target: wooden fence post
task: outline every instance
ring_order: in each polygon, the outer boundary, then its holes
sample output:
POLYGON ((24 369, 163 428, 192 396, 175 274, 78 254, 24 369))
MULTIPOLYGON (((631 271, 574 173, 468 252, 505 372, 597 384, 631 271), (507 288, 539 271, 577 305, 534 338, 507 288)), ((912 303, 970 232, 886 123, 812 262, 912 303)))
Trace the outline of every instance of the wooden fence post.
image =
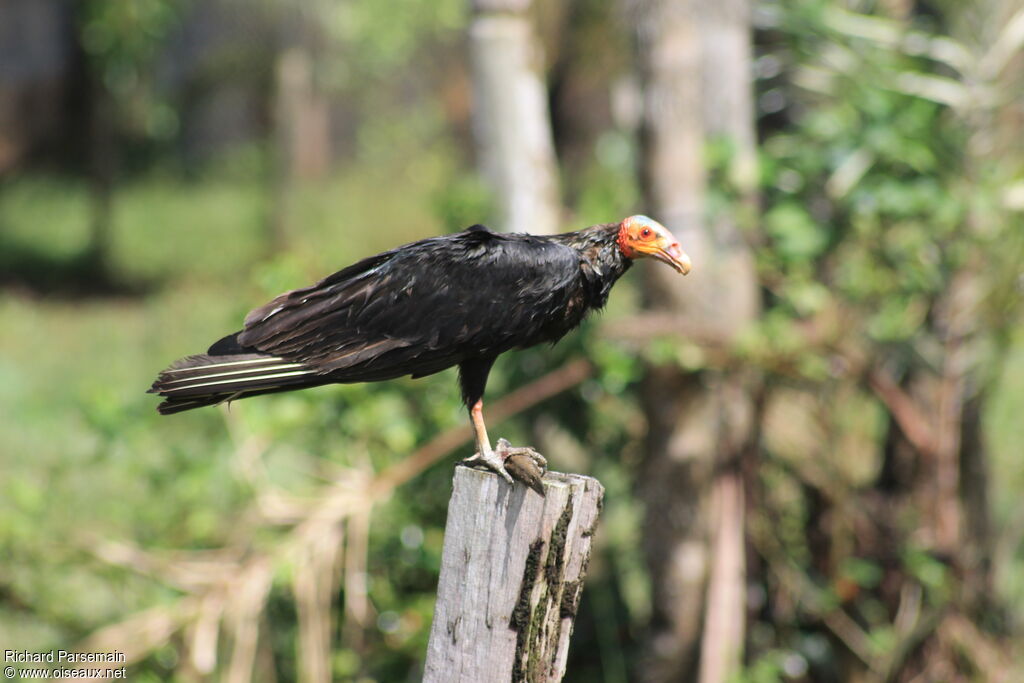
POLYGON ((438 592, 423 678, 426 683, 513 681, 560 681, 564 675, 571 632, 582 589, 604 490, 598 480, 580 475, 549 473, 543 479, 544 497, 520 484, 511 487, 492 472, 457 466, 448 512, 438 592))

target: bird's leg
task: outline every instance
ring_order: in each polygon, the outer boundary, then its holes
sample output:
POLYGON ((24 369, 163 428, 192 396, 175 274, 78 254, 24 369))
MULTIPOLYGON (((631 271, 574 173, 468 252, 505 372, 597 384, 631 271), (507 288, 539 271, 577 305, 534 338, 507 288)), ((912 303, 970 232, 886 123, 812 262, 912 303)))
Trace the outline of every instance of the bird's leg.
POLYGON ((482 399, 478 399, 473 405, 470 411, 471 419, 475 430, 478 452, 462 462, 471 465, 478 463, 484 464, 504 478, 511 484, 513 476, 543 496, 544 492, 541 480, 547 467, 546 459, 531 447, 514 447, 504 438, 499 439, 495 450, 491 449, 482 413, 482 399))
POLYGON ((482 399, 478 399, 470 408, 470 415, 476 436, 477 452, 472 456, 462 461, 464 464, 471 465, 482 463, 504 478, 510 484, 514 483, 511 476, 506 470, 504 460, 496 455, 491 448, 484 421, 482 411, 483 403, 482 399))

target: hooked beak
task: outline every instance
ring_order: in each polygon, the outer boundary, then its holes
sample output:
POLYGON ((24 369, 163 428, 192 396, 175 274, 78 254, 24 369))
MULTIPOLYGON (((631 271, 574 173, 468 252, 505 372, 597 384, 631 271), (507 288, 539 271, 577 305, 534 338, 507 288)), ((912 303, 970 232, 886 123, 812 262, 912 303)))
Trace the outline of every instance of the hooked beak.
POLYGON ((651 255, 655 258, 669 265, 682 275, 686 275, 690 272, 692 265, 689 257, 681 248, 678 242, 674 242, 666 247, 660 247, 655 251, 651 255))

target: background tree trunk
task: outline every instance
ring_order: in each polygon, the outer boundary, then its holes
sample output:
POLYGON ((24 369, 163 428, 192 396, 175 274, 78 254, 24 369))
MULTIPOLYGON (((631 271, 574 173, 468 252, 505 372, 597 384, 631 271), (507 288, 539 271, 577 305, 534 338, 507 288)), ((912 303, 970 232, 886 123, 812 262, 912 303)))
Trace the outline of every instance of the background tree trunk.
POLYGON ((83 256, 83 272, 98 286, 110 278, 111 229, 113 196, 120 142, 117 130, 118 111, 109 88, 105 82, 102 66, 85 57, 84 8, 79 6, 73 19, 75 48, 83 55, 82 82, 85 121, 84 132, 84 169, 88 181, 90 205, 89 216, 89 241, 83 256))
MULTIPOLYGON (((985 354, 986 310, 985 271, 993 266, 976 254, 950 280, 933 322, 944 342, 937 415, 938 454, 935 470, 936 489, 942 503, 936 511, 937 549, 956 560, 963 575, 962 606, 979 614, 990 612, 995 602, 991 559, 996 553, 991 504, 992 489, 988 475, 990 455, 983 436, 982 419, 986 397, 986 384, 979 369, 985 354)), ((1024 37, 1024 8, 1018 0, 993 0, 976 5, 951 3, 949 8, 953 36, 971 47, 979 57, 973 76, 975 87, 987 86, 994 92, 1020 93, 1024 87, 1024 37)), ((992 167, 1007 169, 1018 177, 1023 170, 1020 97, 1008 97, 988 106, 979 102, 964 113, 970 136, 965 147, 966 181, 973 187, 983 186, 992 167)), ((966 219, 966 227, 975 235, 987 234, 999 219, 974 204, 966 219)), ((1003 197, 1004 205, 1009 206, 1008 194, 1003 197)))
MULTIPOLYGON (((685 280, 649 269, 649 307, 675 312, 697 337, 726 342, 759 315, 758 288, 752 258, 733 215, 705 216, 706 173, 703 150, 714 135, 728 139, 733 149, 730 177, 740 191, 752 197, 754 177, 754 134, 750 76, 749 9, 745 0, 635 0, 630 3, 637 29, 639 70, 644 90, 641 173, 646 206, 675 233, 694 261, 694 272, 685 280)), ((743 490, 736 462, 749 444, 754 425, 750 377, 720 372, 685 373, 675 367, 650 368, 642 389, 650 431, 638 487, 641 498, 647 502, 645 548, 653 582, 654 611, 644 678, 651 681, 681 680, 695 672, 702 620, 707 637, 700 651, 700 681, 722 681, 737 671, 742 653, 744 609, 743 490), (714 551, 708 552, 708 532, 714 536, 714 551), (706 580, 708 601, 703 605, 706 580)))
POLYGON ((282 44, 275 61, 273 101, 273 118, 274 142, 271 179, 273 203, 268 229, 268 246, 274 250, 285 248, 292 230, 293 199, 296 185, 301 181, 323 178, 329 170, 331 151, 330 123, 328 101, 317 85, 315 68, 324 41, 315 24, 320 6, 314 3, 304 8, 300 3, 292 7, 290 3, 284 6, 292 12, 280 30, 282 44))
POLYGON ((472 17, 469 31, 473 89, 473 124, 479 166, 492 188, 497 203, 499 228, 504 231, 549 234, 559 232, 560 208, 557 170, 545 83, 543 50, 536 36, 529 16, 530 0, 471 0, 472 17))

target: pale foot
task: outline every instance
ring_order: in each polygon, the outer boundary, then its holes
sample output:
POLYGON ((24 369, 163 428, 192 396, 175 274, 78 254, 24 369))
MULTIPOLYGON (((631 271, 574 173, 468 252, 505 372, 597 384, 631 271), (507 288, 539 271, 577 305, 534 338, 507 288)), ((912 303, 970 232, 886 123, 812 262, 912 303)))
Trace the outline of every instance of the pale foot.
POLYGON ((462 461, 463 464, 471 466, 483 465, 495 472, 512 484, 514 477, 536 492, 543 496, 544 492, 541 480, 547 468, 547 460, 533 448, 527 447, 513 447, 505 438, 500 438, 494 450, 488 448, 462 461))

